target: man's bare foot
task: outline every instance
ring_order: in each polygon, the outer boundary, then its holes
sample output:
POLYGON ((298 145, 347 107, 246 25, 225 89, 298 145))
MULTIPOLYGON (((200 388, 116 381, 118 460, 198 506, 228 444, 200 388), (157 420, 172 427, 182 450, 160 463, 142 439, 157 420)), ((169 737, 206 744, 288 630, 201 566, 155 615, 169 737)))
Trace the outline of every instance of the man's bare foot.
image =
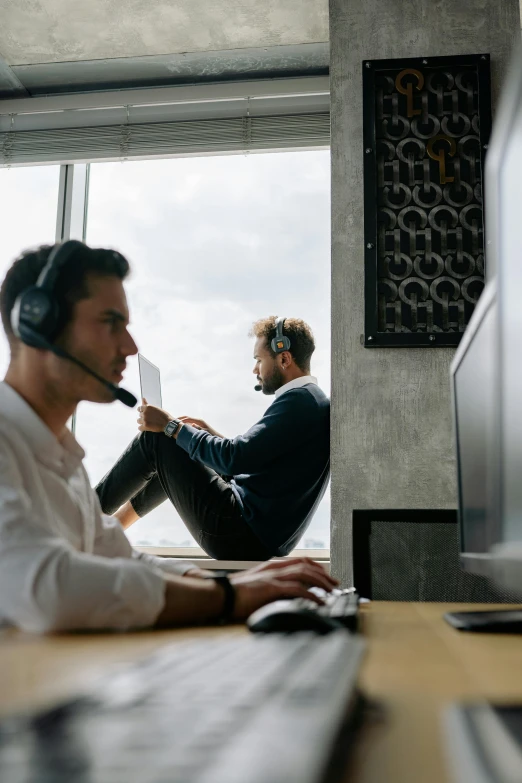
POLYGON ((120 507, 113 515, 119 520, 123 528, 126 529, 139 519, 138 515, 135 511, 130 502, 128 501, 120 507))

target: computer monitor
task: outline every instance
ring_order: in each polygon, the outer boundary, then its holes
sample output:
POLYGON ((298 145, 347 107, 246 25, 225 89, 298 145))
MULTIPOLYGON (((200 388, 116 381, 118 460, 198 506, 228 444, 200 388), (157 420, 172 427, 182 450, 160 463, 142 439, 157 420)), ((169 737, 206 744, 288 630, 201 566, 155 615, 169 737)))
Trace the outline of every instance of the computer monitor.
POLYGON ((491 574, 497 583, 522 595, 522 223, 521 188, 522 176, 522 48, 520 43, 516 48, 503 92, 493 136, 487 169, 486 199, 491 189, 495 211, 492 215, 492 233, 487 236, 493 247, 498 296, 498 335, 496 357, 498 365, 498 415, 497 436, 493 442, 495 468, 493 493, 491 500, 495 507, 495 517, 499 528, 498 541, 493 544, 491 574))
POLYGON ((503 89, 486 161, 485 203, 487 252, 486 259, 488 282, 468 326, 451 367, 457 451, 462 564, 466 569, 492 577, 499 586, 522 595, 522 213, 520 187, 522 180, 522 51, 519 44, 514 52, 510 70, 503 89))
POLYGON ((496 402, 496 364, 495 359, 497 328, 497 310, 496 281, 491 281, 486 287, 478 303, 454 358, 451 369, 453 405, 456 445, 459 509, 459 527, 462 565, 467 570, 487 575, 487 563, 491 546, 498 541, 491 504, 492 488, 492 441, 495 429, 496 402))

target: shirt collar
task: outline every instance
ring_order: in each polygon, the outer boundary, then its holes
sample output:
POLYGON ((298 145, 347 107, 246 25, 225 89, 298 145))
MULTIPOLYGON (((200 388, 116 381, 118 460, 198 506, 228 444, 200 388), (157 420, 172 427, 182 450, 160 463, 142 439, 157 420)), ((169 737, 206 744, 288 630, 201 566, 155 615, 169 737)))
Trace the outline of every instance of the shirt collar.
POLYGON ((61 441, 56 437, 28 403, 10 386, 4 382, 0 382, 0 410, 2 414, 18 431, 27 443, 38 461, 66 477, 74 472, 85 456, 84 451, 68 429, 61 441))
POLYGON ((313 376, 309 375, 310 376, 302 376, 290 381, 279 388, 275 393, 275 397, 277 398, 286 392, 292 389, 301 387, 308 384, 318 384, 317 378, 313 376))

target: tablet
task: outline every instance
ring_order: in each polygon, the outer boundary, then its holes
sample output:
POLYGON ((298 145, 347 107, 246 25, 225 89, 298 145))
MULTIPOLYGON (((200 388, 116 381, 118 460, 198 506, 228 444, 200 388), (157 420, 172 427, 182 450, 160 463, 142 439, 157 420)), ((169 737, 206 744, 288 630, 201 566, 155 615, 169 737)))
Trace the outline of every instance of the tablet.
POLYGON ((162 403, 160 373, 159 369, 142 355, 138 353, 141 393, 141 397, 146 399, 147 403, 162 408, 162 403))

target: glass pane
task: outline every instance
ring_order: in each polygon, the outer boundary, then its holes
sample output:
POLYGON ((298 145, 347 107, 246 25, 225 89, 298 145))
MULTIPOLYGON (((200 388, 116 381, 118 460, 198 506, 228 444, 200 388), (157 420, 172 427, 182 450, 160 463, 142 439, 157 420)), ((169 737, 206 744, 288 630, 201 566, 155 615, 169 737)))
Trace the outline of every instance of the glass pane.
POLYGON ((70 226, 69 237, 76 240, 85 241, 84 231, 85 223, 85 201, 88 172, 88 164, 75 164, 73 168, 73 181, 70 226))
MULTIPOLYGON (((2 241, 0 247, 0 280, 2 280, 15 258, 24 250, 43 244, 55 244, 59 178, 59 166, 9 168, 0 170, 0 208, 2 241)), ((5 375, 9 359, 8 345, 2 329, 0 331, 0 378, 5 375)))
MULTIPOLYGON (((286 153, 91 164, 88 235, 90 245, 115 247, 128 257, 134 272, 127 285, 133 333, 142 354, 161 369, 163 405, 171 414, 201 417, 218 431, 231 437, 247 430, 263 413, 273 399, 254 392, 252 340, 247 336, 252 322, 271 313, 304 318, 314 330, 317 346, 311 369, 328 395, 330 384, 330 194, 328 150, 286 153)), ((118 404, 104 406, 82 403, 78 413, 77 436, 87 451, 87 467, 94 484, 106 473, 137 431, 136 413, 118 404)), ((196 544, 167 502, 128 529, 133 544, 184 546, 196 544)), ((300 546, 329 547, 329 494, 322 503, 300 546)), ((139 395, 137 359, 130 360, 124 386, 139 395)))

